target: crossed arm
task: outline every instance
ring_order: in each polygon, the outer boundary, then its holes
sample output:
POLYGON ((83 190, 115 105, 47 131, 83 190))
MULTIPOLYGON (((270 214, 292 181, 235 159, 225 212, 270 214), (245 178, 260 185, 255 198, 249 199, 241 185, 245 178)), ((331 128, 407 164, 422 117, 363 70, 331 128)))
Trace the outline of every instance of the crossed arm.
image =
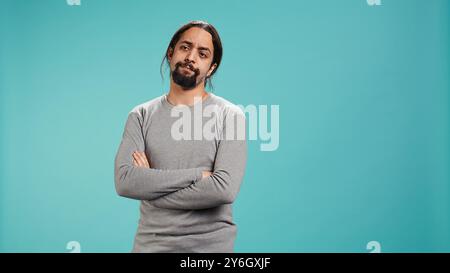
POLYGON ((151 201, 154 206, 167 209, 183 209, 190 210, 210 208, 234 202, 239 190, 244 174, 247 157, 247 151, 246 140, 220 140, 215 160, 213 172, 204 171, 200 168, 177 170, 157 170, 151 168, 151 164, 144 151, 144 144, 141 126, 142 122, 136 113, 131 113, 128 118, 123 137, 115 162, 115 179, 116 189, 119 195, 135 199, 151 201))
POLYGON ((138 113, 130 112, 125 127, 122 138, 115 160, 114 174, 115 178, 115 187, 118 194, 124 197, 140 200, 153 200, 162 196, 186 187, 198 180, 203 178, 202 168, 195 168, 171 170, 163 170, 150 168, 150 164, 148 167, 137 166, 133 164, 133 153, 136 151, 144 151, 144 141, 142 131, 142 118, 138 113))
MULTIPOLYGON (((146 156, 144 152, 135 151, 132 155, 133 157, 133 165, 136 167, 151 168, 149 161, 146 156)), ((207 171, 202 171, 202 178, 204 178, 212 174, 211 172, 207 171)))

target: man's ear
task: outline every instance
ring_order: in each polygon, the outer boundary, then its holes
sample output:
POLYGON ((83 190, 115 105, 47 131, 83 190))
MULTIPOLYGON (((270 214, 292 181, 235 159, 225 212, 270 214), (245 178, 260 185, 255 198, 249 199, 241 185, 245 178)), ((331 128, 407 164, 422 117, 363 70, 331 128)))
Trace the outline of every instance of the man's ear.
POLYGON ((214 63, 209 70, 207 74, 207 77, 211 77, 210 76, 213 72, 217 66, 217 65, 218 64, 214 63))
POLYGON ((168 60, 170 61, 173 55, 173 49, 170 47, 167 52, 168 60))

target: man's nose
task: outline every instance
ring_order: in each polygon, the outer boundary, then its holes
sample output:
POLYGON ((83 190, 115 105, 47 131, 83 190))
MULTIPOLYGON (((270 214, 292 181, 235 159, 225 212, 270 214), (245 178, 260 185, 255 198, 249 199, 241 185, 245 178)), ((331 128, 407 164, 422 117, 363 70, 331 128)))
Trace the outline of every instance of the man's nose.
POLYGON ((195 63, 194 56, 194 55, 193 51, 189 51, 186 56, 185 58, 185 62, 188 63, 195 63))

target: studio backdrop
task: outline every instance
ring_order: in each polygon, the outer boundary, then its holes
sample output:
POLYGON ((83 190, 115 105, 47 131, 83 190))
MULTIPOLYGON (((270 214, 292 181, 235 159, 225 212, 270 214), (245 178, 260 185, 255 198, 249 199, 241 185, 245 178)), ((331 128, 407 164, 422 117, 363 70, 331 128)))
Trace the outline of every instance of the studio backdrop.
POLYGON ((127 115, 134 106, 166 93, 169 89, 169 70, 163 67, 163 79, 160 74, 160 65, 171 36, 183 24, 192 20, 203 20, 215 25, 221 37, 224 51, 221 67, 212 79, 213 88, 208 90, 248 109, 247 121, 253 120, 252 139, 248 140, 248 164, 239 194, 233 205, 233 217, 238 229, 235 252, 450 252, 449 106, 450 45, 449 36, 450 2, 446 0, 378 0, 228 1, 64 0, 0 0, 0 252, 131 252, 139 215, 139 201, 118 197, 114 185, 114 158, 121 139, 127 115))

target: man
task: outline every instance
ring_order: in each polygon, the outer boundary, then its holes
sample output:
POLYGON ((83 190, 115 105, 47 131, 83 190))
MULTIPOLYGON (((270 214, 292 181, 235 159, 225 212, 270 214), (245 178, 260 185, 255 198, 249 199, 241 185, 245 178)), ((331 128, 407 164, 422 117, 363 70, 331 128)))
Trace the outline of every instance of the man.
POLYGON ((232 219, 232 205, 238 193, 244 174, 247 157, 247 146, 245 136, 245 116, 242 110, 225 99, 205 91, 206 84, 219 67, 222 55, 222 45, 216 29, 210 24, 200 21, 192 21, 180 28, 173 36, 163 60, 167 60, 170 67, 170 89, 168 93, 137 106, 129 113, 122 139, 115 160, 115 184, 117 192, 120 196, 141 200, 140 211, 140 218, 132 252, 233 252, 237 229, 232 219), (200 120, 205 126, 202 131, 212 133, 214 137, 210 139, 198 135, 198 130, 190 130, 192 123, 194 128, 198 128, 198 107, 206 108, 213 105, 215 110, 207 114, 202 113, 200 120), (179 114, 193 111, 194 115, 185 115, 180 119, 179 114), (210 130, 205 130, 206 124, 210 125, 210 130), (174 126, 181 121, 183 126, 174 126))

